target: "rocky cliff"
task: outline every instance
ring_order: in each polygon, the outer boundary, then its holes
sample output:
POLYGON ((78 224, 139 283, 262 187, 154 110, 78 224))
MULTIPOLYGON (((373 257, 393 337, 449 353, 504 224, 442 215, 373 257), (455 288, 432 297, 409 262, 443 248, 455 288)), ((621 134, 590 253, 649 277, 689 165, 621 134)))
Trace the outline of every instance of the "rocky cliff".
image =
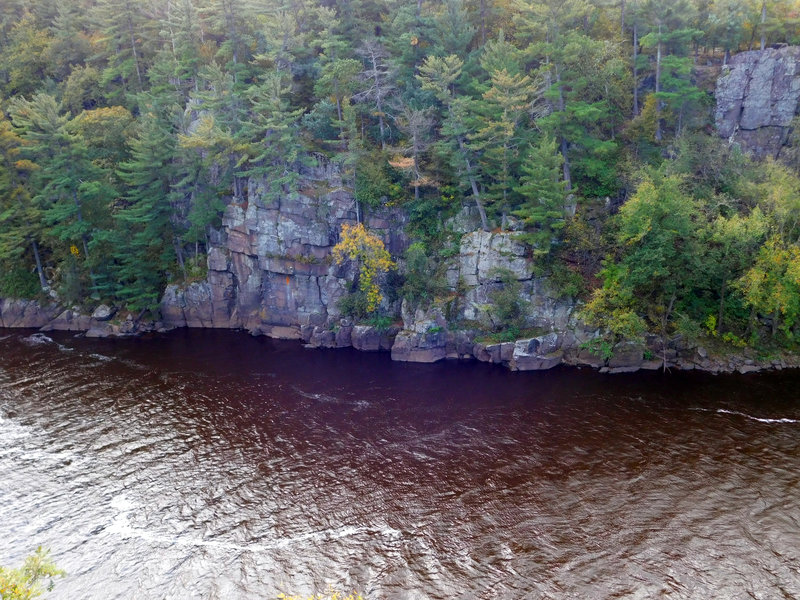
POLYGON ((741 144, 743 148, 758 157, 778 157, 788 138, 792 121, 796 115, 800 98, 800 47, 782 47, 741 53, 734 56, 717 81, 715 122, 720 136, 741 144))
MULTIPOLYGON (((301 191, 288 197, 272 197, 264 192, 264 182, 253 180, 249 182, 246 203, 230 203, 225 210, 222 229, 214 239, 208 253, 208 276, 206 281, 192 284, 183 290, 174 285, 167 288, 161 307, 164 324, 169 327, 243 328, 253 332, 288 338, 300 338, 301 329, 326 324, 339 316, 337 301, 347 293, 352 274, 331 262, 331 250, 337 242, 342 223, 356 222, 356 207, 352 196, 344 191, 340 175, 332 166, 321 161, 322 166, 303 170, 301 191)), ((380 236, 391 253, 398 256, 406 249, 407 241, 403 232, 404 216, 400 210, 384 210, 369 214, 365 223, 369 230, 380 236)))

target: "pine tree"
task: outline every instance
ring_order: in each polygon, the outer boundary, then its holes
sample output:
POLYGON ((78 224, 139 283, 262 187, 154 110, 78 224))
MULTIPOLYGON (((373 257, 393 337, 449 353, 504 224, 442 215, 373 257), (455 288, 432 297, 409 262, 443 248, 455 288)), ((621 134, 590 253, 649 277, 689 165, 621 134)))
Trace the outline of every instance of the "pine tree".
POLYGON ((0 115, 0 260, 6 261, 16 266, 25 267, 23 256, 30 252, 34 260, 40 286, 44 291, 48 286, 44 273, 39 244, 42 234, 42 217, 40 209, 32 200, 28 181, 32 171, 36 169, 36 165, 29 161, 22 159, 21 150, 25 141, 16 133, 8 120, 0 115))
POLYGON ((119 240, 116 256, 118 263, 116 274, 118 284, 117 295, 131 309, 142 313, 155 311, 168 275, 177 265, 176 246, 181 244, 173 221, 172 163, 176 145, 175 137, 168 121, 164 117, 153 112, 153 107, 145 107, 146 111, 141 118, 139 135, 131 141, 131 159, 119 166, 119 175, 127 188, 123 199, 124 205, 115 215, 119 230, 126 232, 126 236, 119 240))
POLYGON ((457 171, 462 173, 472 192, 472 196, 478 209, 483 229, 489 231, 488 220, 482 199, 479 184, 479 174, 477 170, 477 160, 467 144, 468 127, 466 122, 470 117, 470 97, 457 97, 454 92, 455 83, 462 73, 463 61, 454 54, 443 58, 428 56, 420 68, 417 77, 421 83, 423 90, 430 90, 442 104, 446 114, 441 130, 444 140, 444 150, 451 158, 457 171))
POLYGON ((91 160, 86 140, 72 130, 66 116, 60 114, 55 99, 47 94, 39 94, 29 101, 18 98, 11 102, 10 111, 14 125, 21 130, 27 143, 24 152, 38 167, 33 174, 32 183, 36 190, 34 200, 42 212, 46 235, 62 244, 55 258, 68 266, 69 280, 65 285, 70 289, 68 296, 80 295, 84 286, 89 284, 84 278, 105 261, 101 253, 93 253, 92 247, 98 233, 109 227, 108 206, 116 191, 108 185, 108 174, 102 167, 91 160))
POLYGON ((290 109, 287 97, 288 90, 279 71, 267 75, 263 84, 250 87, 247 94, 250 105, 250 120, 244 124, 241 133, 241 145, 245 150, 245 154, 239 162, 242 176, 256 176, 264 178, 270 192, 274 194, 293 190, 298 177, 298 166, 302 147, 298 135, 298 122, 303 109, 290 109))
POLYGON ((482 172, 487 180, 488 193, 487 200, 502 217, 502 225, 504 228, 507 214, 512 207, 511 193, 516 183, 515 173, 519 147, 525 137, 522 125, 533 94, 533 83, 529 77, 518 73, 513 75, 504 69, 491 71, 491 87, 484 93, 477 111, 480 115, 476 131, 468 136, 472 148, 480 152, 479 160, 482 172))
POLYGON ((561 178, 561 169, 563 158, 559 154, 555 138, 543 138, 537 145, 529 148, 521 167, 520 185, 513 190, 522 197, 522 205, 512 213, 523 220, 526 230, 521 239, 532 246, 535 254, 542 256, 549 254, 553 245, 558 239, 565 225, 564 210, 567 198, 565 183, 561 178))

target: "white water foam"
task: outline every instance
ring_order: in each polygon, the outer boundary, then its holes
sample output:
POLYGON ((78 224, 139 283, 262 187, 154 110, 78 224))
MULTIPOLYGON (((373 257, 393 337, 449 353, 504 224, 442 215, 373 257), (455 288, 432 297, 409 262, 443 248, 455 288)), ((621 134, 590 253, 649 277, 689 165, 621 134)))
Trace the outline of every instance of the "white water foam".
POLYGON ((386 526, 382 527, 365 527, 345 526, 318 531, 282 538, 266 543, 241 544, 217 540, 187 539, 163 535, 134 527, 130 522, 129 515, 137 508, 123 494, 112 499, 111 507, 118 511, 107 531, 124 539, 135 538, 157 544, 211 548, 229 551, 267 552, 281 549, 285 549, 297 544, 310 541, 325 541, 336 540, 364 534, 375 535, 395 540, 402 539, 402 531, 386 526))
POLYGON ((712 412, 718 414, 725 414, 739 416, 751 420, 763 423, 771 424, 792 423, 800 423, 800 419, 784 418, 764 418, 737 411, 725 409, 716 409, 716 410, 700 408, 692 408, 691 410, 706 412, 712 412))
POLYGON ((29 345, 39 345, 52 343, 55 341, 48 336, 42 333, 35 333, 31 335, 22 339, 23 342, 29 345))

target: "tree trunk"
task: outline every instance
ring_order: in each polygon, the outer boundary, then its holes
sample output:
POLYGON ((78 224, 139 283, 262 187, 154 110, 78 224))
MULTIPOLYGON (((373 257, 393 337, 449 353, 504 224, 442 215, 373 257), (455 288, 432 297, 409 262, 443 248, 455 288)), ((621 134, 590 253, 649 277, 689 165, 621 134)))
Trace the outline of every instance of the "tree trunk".
POLYGON ((633 117, 636 117, 639 113, 638 75, 637 58, 638 60, 638 26, 636 22, 634 22, 633 27, 633 117))
POLYGON ((662 26, 659 22, 658 36, 656 69, 655 80, 656 108, 656 128, 654 137, 657 141, 661 141, 662 137, 661 122, 661 102, 657 95, 661 92, 660 86, 661 72, 662 48, 661 34, 662 26))
POLYGON ((481 45, 484 46, 486 42, 486 18, 487 8, 486 4, 487 0, 480 0, 480 10, 481 32, 481 45))
MULTIPOLYGON (((141 92, 143 88, 143 84, 138 55, 133 27, 132 15, 128 12, 128 29, 134 63, 137 76, 138 86, 139 91, 141 92)), ((128 5, 130 10, 130 5, 128 5)))
POLYGON ((762 0, 761 17, 761 22, 760 20, 761 28, 761 32, 760 47, 761 51, 765 50, 766 40, 765 28, 766 18, 766 0, 762 0))
POLYGON ((34 255, 38 277, 40 282, 41 289, 45 291, 49 287, 46 279, 44 275, 39 251, 38 246, 36 240, 31 240, 32 248, 34 255))
MULTIPOLYGON (((73 197, 74 203, 76 207, 76 215, 78 222, 83 222, 80 201, 78 197, 77 193, 75 189, 73 189, 73 197)), ((88 259, 88 243, 86 234, 82 232, 81 236, 84 253, 84 257, 88 259)))
POLYGON ((182 272, 184 281, 188 280, 183 253, 183 247, 180 239, 176 236, 174 239, 174 245, 179 266, 182 272))
MULTIPOLYGON (((560 137, 560 149, 563 159, 563 173, 567 192, 572 191, 571 170, 568 154, 568 143, 563 134, 558 137, 560 137)), ((565 100, 562 87, 561 85, 560 72, 558 68, 556 68, 556 84, 559 88, 558 109, 562 114, 565 112, 565 100)))
MULTIPOLYGON (((413 168, 415 180, 414 184, 414 188, 415 200, 418 201, 420 197, 419 183, 420 179, 420 173, 417 152, 416 154, 416 150, 413 155, 413 168)), ((416 147, 416 138, 413 143, 416 147)))
POLYGON ((476 180, 473 174, 472 167, 467 154, 463 139, 459 135, 457 141, 466 165, 467 173, 471 188, 481 220, 483 231, 490 231, 485 210, 482 204, 479 191, 476 180))

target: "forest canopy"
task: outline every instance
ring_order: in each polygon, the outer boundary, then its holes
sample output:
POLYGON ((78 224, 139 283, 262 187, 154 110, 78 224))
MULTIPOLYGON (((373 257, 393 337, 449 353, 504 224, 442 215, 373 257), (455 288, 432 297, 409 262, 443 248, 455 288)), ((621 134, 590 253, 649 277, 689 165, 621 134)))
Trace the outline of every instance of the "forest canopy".
POLYGON ((244 201, 252 178, 262 179, 264 194, 286 197, 298 191, 301 167, 322 159, 335 164, 362 212, 390 204, 407 210, 413 242, 406 282, 398 288, 416 301, 437 293, 436 277, 415 281, 414 263, 434 273, 450 252, 443 221, 466 206, 474 207, 481 228, 517 231, 539 269, 566 293, 587 299, 586 318, 619 336, 640 336, 645 331, 703 333, 738 343, 754 340, 766 323, 772 337, 791 344, 800 314, 800 182, 791 135, 785 161, 759 164, 714 134, 712 119, 714 81, 733 53, 800 42, 800 2, 793 0, 126 0, 5 0, 0 18, 0 296, 31 297, 50 292, 69 305, 101 300, 120 304, 137 313, 155 312, 165 284, 203 278, 210 231, 219 227, 226 204, 244 201))

